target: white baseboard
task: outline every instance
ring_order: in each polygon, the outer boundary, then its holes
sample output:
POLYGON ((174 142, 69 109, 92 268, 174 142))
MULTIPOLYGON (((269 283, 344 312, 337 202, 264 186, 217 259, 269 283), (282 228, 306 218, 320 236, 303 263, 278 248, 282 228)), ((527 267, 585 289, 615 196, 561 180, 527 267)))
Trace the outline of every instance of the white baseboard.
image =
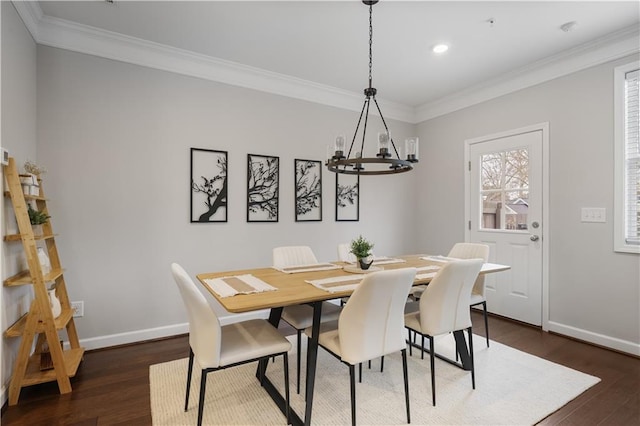
POLYGON ((548 330, 557 333, 585 341, 591 343, 623 352, 640 357, 640 344, 600 334, 551 321, 548 321, 548 330))
MULTIPOLYGON (((167 337, 188 333, 188 323, 184 323, 160 327, 102 336, 93 337, 80 340, 79 344, 87 350, 99 349, 126 344, 167 337)), ((240 321, 257 318, 268 318, 268 311, 257 311, 243 314, 234 314, 219 317, 222 326, 240 321)), ((65 342, 65 347, 68 347, 68 342, 65 342)))

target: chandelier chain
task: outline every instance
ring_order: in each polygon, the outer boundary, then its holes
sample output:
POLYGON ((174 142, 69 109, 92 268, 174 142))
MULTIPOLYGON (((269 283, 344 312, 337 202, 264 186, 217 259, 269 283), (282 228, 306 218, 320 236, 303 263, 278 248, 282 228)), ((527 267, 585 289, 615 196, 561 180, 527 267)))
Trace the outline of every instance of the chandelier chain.
POLYGON ((369 65, 369 88, 373 87, 372 86, 372 39, 373 35, 372 18, 372 12, 373 4, 369 5, 369 65))

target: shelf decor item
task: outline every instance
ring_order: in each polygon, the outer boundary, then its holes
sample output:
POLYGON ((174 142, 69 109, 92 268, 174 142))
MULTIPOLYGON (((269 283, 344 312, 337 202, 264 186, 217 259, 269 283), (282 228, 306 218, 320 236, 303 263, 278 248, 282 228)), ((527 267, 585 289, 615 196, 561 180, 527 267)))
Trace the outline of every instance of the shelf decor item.
POLYGON ((31 205, 27 204, 28 208, 28 212, 31 225, 41 225, 46 223, 51 216, 49 216, 46 212, 33 209, 31 205))
POLYGON ((374 246, 374 244, 370 242, 360 235, 357 239, 351 241, 351 253, 356 257, 361 269, 366 270, 370 267, 373 262, 372 254, 371 250, 374 246))

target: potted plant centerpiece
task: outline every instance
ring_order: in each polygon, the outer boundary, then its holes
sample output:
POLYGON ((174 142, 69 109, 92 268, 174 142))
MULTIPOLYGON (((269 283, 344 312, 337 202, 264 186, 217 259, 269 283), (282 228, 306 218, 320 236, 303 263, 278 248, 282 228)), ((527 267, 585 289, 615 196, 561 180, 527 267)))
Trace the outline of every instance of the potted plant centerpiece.
POLYGON ((359 265, 361 269, 366 270, 370 267, 373 261, 371 250, 374 246, 374 244, 368 241, 360 235, 357 239, 351 241, 351 252, 357 259, 359 265))
POLYGON ((28 206, 28 212, 31 224, 33 229, 34 235, 42 235, 42 229, 41 225, 47 222, 50 216, 44 212, 33 209, 29 203, 28 206))

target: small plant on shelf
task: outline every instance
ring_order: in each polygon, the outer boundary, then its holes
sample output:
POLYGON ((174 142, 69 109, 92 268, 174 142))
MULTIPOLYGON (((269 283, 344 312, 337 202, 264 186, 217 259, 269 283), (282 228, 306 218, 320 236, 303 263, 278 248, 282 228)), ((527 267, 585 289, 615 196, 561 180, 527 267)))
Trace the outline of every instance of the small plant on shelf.
POLYGON ((47 172, 46 168, 41 166, 39 166, 35 163, 30 161, 26 161, 24 165, 25 172, 31 174, 38 176, 47 172))
POLYGON ((50 217, 52 217, 42 211, 39 211, 32 208, 31 205, 28 205, 28 212, 30 221, 32 225, 41 225, 47 222, 50 217))

